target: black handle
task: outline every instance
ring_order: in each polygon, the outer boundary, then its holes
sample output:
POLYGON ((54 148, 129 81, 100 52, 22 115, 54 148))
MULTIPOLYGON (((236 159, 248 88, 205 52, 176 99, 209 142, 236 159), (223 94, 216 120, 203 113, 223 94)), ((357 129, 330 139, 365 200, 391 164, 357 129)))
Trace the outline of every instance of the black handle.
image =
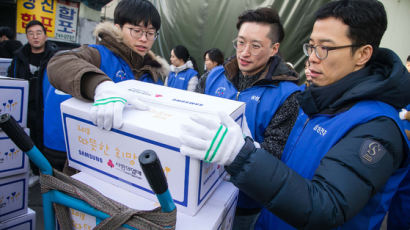
POLYGON ((24 130, 10 114, 7 113, 0 116, 0 127, 8 136, 23 152, 27 152, 32 149, 34 145, 30 137, 26 134, 24 130))
POLYGON ((139 159, 140 164, 143 171, 151 187, 156 194, 161 194, 167 191, 168 189, 167 181, 160 162, 159 159, 156 154, 153 150, 145 150, 144 152, 140 154, 139 159))

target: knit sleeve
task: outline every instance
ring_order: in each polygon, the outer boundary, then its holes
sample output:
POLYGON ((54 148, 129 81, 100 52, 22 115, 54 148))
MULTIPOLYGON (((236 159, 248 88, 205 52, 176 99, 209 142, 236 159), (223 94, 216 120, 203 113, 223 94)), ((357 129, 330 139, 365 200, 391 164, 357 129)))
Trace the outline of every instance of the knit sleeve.
POLYGON ((287 139, 294 124, 298 115, 299 105, 296 96, 298 93, 297 91, 289 96, 277 111, 266 129, 264 135, 264 141, 261 143, 261 147, 279 158, 281 158, 284 147, 286 143, 287 139))

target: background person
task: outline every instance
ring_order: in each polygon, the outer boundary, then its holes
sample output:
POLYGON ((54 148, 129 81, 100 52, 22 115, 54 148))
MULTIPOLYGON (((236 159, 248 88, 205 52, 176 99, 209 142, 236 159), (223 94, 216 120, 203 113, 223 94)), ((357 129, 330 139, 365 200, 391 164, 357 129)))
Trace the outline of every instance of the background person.
POLYGON ((0 29, 0 58, 13 58, 14 52, 20 48, 21 46, 22 48, 22 44, 19 40, 15 40, 15 34, 11 28, 6 26, 1 26, 0 29))
POLYGON ((387 17, 383 4, 375 0, 363 0, 361 1, 332 1, 321 7, 316 13, 314 26, 308 43, 303 45, 304 52, 309 58, 313 86, 308 88, 298 96, 301 110, 287 141, 281 160, 261 148, 257 148, 250 137, 243 139, 240 127, 227 115, 221 115, 217 121, 202 117, 193 117, 193 124, 188 124, 180 138, 181 142, 181 153, 204 160, 208 151, 212 154, 213 162, 225 165, 231 181, 243 192, 264 206, 279 218, 270 220, 271 225, 263 229, 292 229, 296 228, 311 229, 379 229, 392 199, 408 170, 409 156, 409 143, 405 138, 404 131, 396 110, 410 103, 410 81, 409 74, 396 54, 390 50, 378 48, 382 37, 387 27, 387 17), (211 148, 212 139, 220 145, 218 149, 211 148), (219 128, 224 132, 224 136, 218 135, 219 128))
POLYGON ((206 80, 211 70, 215 67, 223 64, 224 60, 224 56, 222 52, 217 48, 213 48, 208 50, 204 53, 205 66, 205 70, 206 72, 200 77, 199 81, 195 90, 195 92, 202 93, 204 93, 206 80))
MULTIPOLYGON (((25 30, 28 43, 15 52, 15 55, 8 69, 8 76, 28 80, 29 84, 29 90, 27 122, 27 126, 30 130, 30 136, 33 140, 36 146, 47 156, 46 150, 44 148, 44 142, 43 138, 44 134, 44 93, 46 89, 44 85, 47 79, 46 70, 49 60, 57 51, 57 46, 48 40, 45 28, 41 22, 34 20, 27 23, 25 30)), ((33 164, 31 164, 34 174, 38 175, 38 168, 33 164)))
POLYGON ((171 60, 170 72, 168 76, 165 81, 165 86, 191 91, 195 90, 198 83, 198 70, 196 62, 192 56, 190 56, 189 52, 186 47, 182 46, 183 45, 179 45, 171 50, 170 62, 171 60))

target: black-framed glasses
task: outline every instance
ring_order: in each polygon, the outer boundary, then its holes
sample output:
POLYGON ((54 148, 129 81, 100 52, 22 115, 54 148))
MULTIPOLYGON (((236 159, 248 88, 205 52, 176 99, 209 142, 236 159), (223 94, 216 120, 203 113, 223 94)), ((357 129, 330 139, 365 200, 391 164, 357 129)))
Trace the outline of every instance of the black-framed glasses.
POLYGON ((140 39, 143 35, 145 32, 146 39, 152 41, 157 39, 159 33, 156 30, 152 29, 145 30, 138 28, 133 28, 127 27, 130 31, 130 35, 135 39, 140 39))
POLYGON ((363 45, 358 44, 354 44, 342 46, 330 47, 321 45, 317 45, 315 46, 308 43, 304 43, 303 46, 303 50, 305 55, 309 57, 312 53, 314 50, 315 52, 315 54, 318 59, 323 60, 327 58, 328 54, 329 51, 334 50, 351 47, 359 47, 363 45))

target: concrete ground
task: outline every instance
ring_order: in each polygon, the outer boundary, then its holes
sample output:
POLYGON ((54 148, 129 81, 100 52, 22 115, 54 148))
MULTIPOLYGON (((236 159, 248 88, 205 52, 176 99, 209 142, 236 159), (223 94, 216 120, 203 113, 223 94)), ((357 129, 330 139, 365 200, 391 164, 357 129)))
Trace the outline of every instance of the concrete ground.
POLYGON ((41 184, 37 183, 36 184, 29 188, 28 199, 29 200, 28 204, 29 208, 30 208, 36 212, 36 230, 43 230, 44 228, 44 222, 43 211, 41 193, 40 189, 40 185, 41 184))

